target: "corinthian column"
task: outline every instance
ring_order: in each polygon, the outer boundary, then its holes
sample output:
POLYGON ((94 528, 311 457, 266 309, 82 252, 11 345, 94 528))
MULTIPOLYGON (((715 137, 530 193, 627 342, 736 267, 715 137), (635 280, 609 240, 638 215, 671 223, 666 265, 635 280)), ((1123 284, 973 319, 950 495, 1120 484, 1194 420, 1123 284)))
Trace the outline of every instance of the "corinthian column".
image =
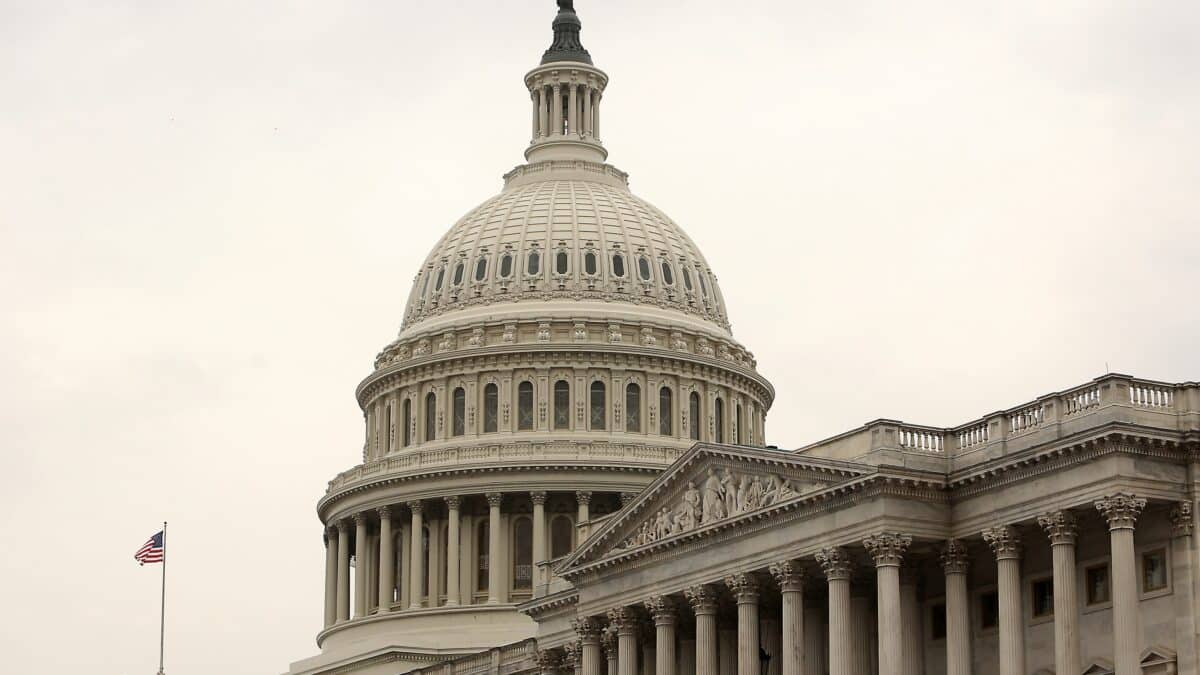
POLYGON ((460 604, 460 517, 461 497, 457 496, 445 497, 447 510, 448 528, 447 526, 446 577, 447 598, 446 606, 455 606, 460 604))
POLYGON ((918 596, 918 568, 911 561, 900 568, 900 600, 902 621, 903 647, 903 665, 902 672, 906 675, 921 675, 925 672, 924 663, 924 647, 922 627, 922 612, 918 596))
POLYGON ((946 627, 947 675, 971 675, 970 627, 967 584, 968 554, 965 546, 957 540, 952 539, 947 541, 941 555, 941 561, 945 575, 947 629, 946 627))
POLYGON ((608 615, 610 626, 615 627, 617 636, 618 675, 638 675, 638 646, 637 642, 638 618, 632 607, 620 607, 609 610, 608 615))
POLYGON ((737 643, 738 665, 737 669, 738 675, 758 675, 759 665, 759 619, 758 615, 759 583, 752 573, 738 573, 725 577, 725 584, 734 596, 737 606, 738 628, 737 643))
POLYGON ((326 530, 323 537, 326 549, 325 582, 324 625, 327 628, 337 622, 337 565, 338 561, 337 528, 330 525, 326 530))
POLYGON ((1172 526, 1173 544, 1172 548, 1174 583, 1175 590, 1173 594, 1175 604, 1177 672, 1196 672, 1198 665, 1196 634, 1196 618, 1193 574, 1194 570, 1192 543, 1193 520, 1192 511, 1193 506, 1191 501, 1179 501, 1172 509, 1169 515, 1172 526))
POLYGON ((395 582, 394 577, 394 543, 392 532, 391 512, 389 507, 383 506, 378 509, 380 521, 379 537, 378 588, 378 613, 384 613, 390 611, 394 593, 395 582))
POLYGON ((1020 576, 1020 562, 1021 546, 1018 534, 1013 527, 1001 526, 983 531, 983 538, 991 547, 997 559, 999 608, 999 635, 1000 675, 1025 675, 1024 657, 1023 624, 1020 576))
POLYGON ((548 573, 543 564, 546 560, 546 531, 545 504, 548 495, 545 491, 532 491, 530 495, 533 506, 533 553, 532 558, 534 572, 532 576, 536 584, 549 583, 549 578, 543 578, 543 572, 548 573))
POLYGON ((582 675, 603 675, 601 667, 600 642, 601 625, 594 617, 583 617, 572 622, 572 626, 579 637, 582 663, 582 675))
POLYGON ((686 589, 685 594, 695 614, 696 622, 696 675, 718 675, 717 628, 718 594, 711 585, 700 585, 686 589))
POLYGON ((676 635, 677 617, 675 603, 669 596, 657 596, 645 602, 645 606, 655 625, 655 658, 654 671, 655 675, 676 675, 676 635))
POLYGON ((816 554, 816 558, 826 576, 828 583, 829 609, 829 675, 851 675, 852 651, 850 617, 850 583, 852 564, 846 551, 840 547, 823 548, 816 554))
POLYGON ((1114 643, 1114 671, 1116 675, 1135 675, 1139 674, 1140 631, 1138 621, 1138 596, 1134 539, 1134 527, 1136 520, 1147 503, 1145 499, 1126 493, 1119 493, 1096 501, 1095 506, 1107 520, 1110 530, 1112 574, 1112 595, 1114 643))
POLYGON ((780 675, 803 675, 804 649, 804 608, 803 604, 804 570, 798 561, 790 560, 769 565, 769 571, 781 589, 782 603, 782 645, 780 654, 771 656, 780 663, 780 675))
POLYGON ((350 548, 349 544, 350 530, 350 523, 346 520, 338 521, 338 543, 337 548, 338 552, 337 589, 337 622, 349 620, 350 596, 350 548))
POLYGON ((425 573, 424 569, 423 524, 423 503, 419 501, 413 501, 408 504, 411 514, 410 539, 409 553, 410 557, 410 609, 418 609, 422 607, 424 577, 425 573))
POLYGON ((901 675, 903 663, 902 630, 903 625, 900 602, 900 566, 913 538, 900 533, 884 532, 866 538, 863 543, 876 564, 877 576, 877 603, 878 665, 880 675, 901 675))
POLYGON ((555 136, 562 135, 563 131, 563 121, 562 114, 563 110, 561 84, 556 82, 552 86, 552 103, 551 116, 553 128, 550 135, 555 136))
POLYGON ((582 525, 578 534, 579 538, 579 544, 582 545, 584 539, 586 539, 589 533, 589 529, 586 523, 590 520, 589 511, 590 502, 592 495, 591 491, 576 491, 577 507, 577 523, 582 525))
POLYGON ((369 575, 368 567, 366 563, 368 539, 368 520, 365 512, 355 513, 354 520, 356 525, 355 546, 355 587, 354 618, 363 617, 366 613, 367 583, 369 575))
POLYGON ((603 630, 600 635, 601 647, 606 659, 607 667, 607 675, 619 675, 618 636, 615 627, 610 625, 603 630))
POLYGON ((1077 526, 1075 517, 1069 511, 1055 511, 1038 517, 1038 522, 1049 538, 1052 546, 1055 647, 1055 673, 1080 673, 1080 643, 1077 625, 1078 608, 1077 603, 1075 553, 1077 526))

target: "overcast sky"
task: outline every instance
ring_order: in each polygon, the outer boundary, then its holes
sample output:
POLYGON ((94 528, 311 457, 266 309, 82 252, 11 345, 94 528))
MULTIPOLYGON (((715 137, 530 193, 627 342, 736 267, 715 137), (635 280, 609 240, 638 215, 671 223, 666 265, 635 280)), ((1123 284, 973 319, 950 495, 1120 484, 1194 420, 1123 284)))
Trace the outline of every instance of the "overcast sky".
MULTIPOLYGON (((330 477, 358 461, 363 423, 352 393, 380 348, 395 336, 413 273, 440 235, 464 213, 496 192, 528 141, 528 98, 521 80, 549 43, 553 1, 0 1, 0 473, 0 533, 0 651, 8 673, 149 674, 157 665, 159 569, 135 565, 132 552, 169 519, 167 672, 171 675, 261 675, 313 654, 322 616, 323 555, 315 504, 330 477)), ((779 392, 768 420, 768 442, 792 448, 882 417, 950 426, 1113 371, 1172 381, 1200 379, 1198 188, 1200 184, 1200 3, 1176 1, 839 2, 578 0, 584 43, 609 76, 603 132, 612 163, 631 174, 632 188, 682 224, 719 274, 735 330, 779 392)))

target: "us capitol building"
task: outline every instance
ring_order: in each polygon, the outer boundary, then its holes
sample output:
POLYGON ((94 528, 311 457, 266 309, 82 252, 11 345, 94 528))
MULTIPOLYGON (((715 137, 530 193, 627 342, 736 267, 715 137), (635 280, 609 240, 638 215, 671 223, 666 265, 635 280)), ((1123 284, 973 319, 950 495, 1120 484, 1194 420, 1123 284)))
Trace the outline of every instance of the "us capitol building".
POLYGON ((360 463, 333 478, 317 509, 325 530, 324 624, 316 639, 320 654, 292 664, 292 675, 493 674, 598 675, 818 675, 1197 673, 1197 595, 1200 572, 1193 522, 1200 471, 1200 384, 1158 382, 1111 374, 946 429, 881 419, 795 451, 765 446, 764 423, 775 393, 746 346, 734 339, 717 277, 689 236, 665 214, 630 192, 626 173, 605 162, 600 105, 609 81, 580 43, 580 23, 570 1, 560 0, 551 47, 524 79, 531 111, 526 163, 505 174, 503 191, 470 211, 441 238, 416 274, 398 338, 384 348, 356 392, 367 427, 360 463))

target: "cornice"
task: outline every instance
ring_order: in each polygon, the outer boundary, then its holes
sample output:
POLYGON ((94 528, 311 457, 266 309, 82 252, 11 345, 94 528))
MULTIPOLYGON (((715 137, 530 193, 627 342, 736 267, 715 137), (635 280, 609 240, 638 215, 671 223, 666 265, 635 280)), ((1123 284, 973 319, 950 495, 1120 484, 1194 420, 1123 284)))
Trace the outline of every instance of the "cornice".
POLYGON ((578 590, 572 588, 539 598, 532 599, 517 606, 517 611, 536 619, 557 610, 579 604, 578 590))

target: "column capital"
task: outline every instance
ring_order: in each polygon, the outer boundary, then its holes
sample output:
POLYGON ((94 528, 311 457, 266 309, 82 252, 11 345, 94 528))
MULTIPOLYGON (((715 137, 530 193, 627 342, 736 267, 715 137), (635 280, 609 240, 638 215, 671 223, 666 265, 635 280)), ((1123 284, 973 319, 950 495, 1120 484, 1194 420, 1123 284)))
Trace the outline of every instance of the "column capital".
POLYGON ((584 641, 597 639, 603 627, 601 621, 595 617, 587 616, 572 620, 571 625, 576 634, 584 641))
POLYGON ((504 493, 497 492, 489 492, 484 494, 489 507, 500 507, 504 493))
POLYGON ((329 523, 323 530, 323 536, 330 538, 336 538, 339 530, 339 525, 336 523, 329 523))
POLYGON ((1016 559, 1020 557, 1021 551, 1021 542, 1018 534, 1012 526, 998 526, 983 530, 982 536, 992 549, 997 560, 1016 559))
POLYGON ((898 532, 881 532, 863 539, 863 545, 875 562, 877 567, 899 567, 907 550, 912 542, 912 537, 898 532))
POLYGON ((461 508, 462 498, 463 497, 455 495, 457 496, 451 496, 443 497, 448 510, 458 510, 461 508))
POLYGON ((969 556, 966 546, 960 541, 956 539, 948 539, 940 554, 940 560, 945 574, 966 574, 969 566, 969 556))
POLYGON ((340 532, 349 532, 353 530, 354 526, 354 521, 349 518, 344 518, 336 522, 336 526, 340 532))
POLYGON ((576 491, 576 499, 578 503, 585 504, 590 504, 592 496, 592 491, 576 491))
POLYGON ((392 510, 390 506, 385 506, 377 507, 377 512, 381 521, 389 520, 392 514, 392 510))
POLYGON ((1077 520, 1071 512, 1064 510, 1059 510, 1038 516, 1037 521, 1046 533, 1050 540, 1052 545, 1074 545, 1077 539, 1078 529, 1077 520))
POLYGON ((564 655, 563 664, 569 668, 573 668, 582 664, 582 645, 578 640, 573 642, 569 642, 563 645, 564 655))
POLYGON ((411 513, 415 516, 423 513, 424 509, 424 503, 420 500, 415 500, 406 503, 411 513))
POLYGON ((621 492, 620 497, 621 505, 624 506, 628 505, 630 503, 637 497, 638 493, 634 492, 621 492))
POLYGON ((615 627, 609 626, 602 630, 599 634, 600 645, 607 659, 616 659, 618 655, 618 634, 615 627))
POLYGON ((853 565, 846 550, 842 547, 826 547, 816 553, 816 559, 825 574, 828 581, 850 580, 853 565))
POLYGON ((547 498, 547 491, 531 491, 530 496, 531 500, 534 505, 545 505, 547 498))
POLYGON ((684 594, 696 615, 703 614, 714 614, 717 612, 719 596, 716 589, 711 584, 701 584, 685 589, 684 594))
POLYGON ((369 517, 367 512, 363 511, 363 512, 354 513, 353 518, 354 523, 358 526, 363 526, 369 523, 369 517))
POLYGON ((795 560, 788 560, 770 564, 768 570, 783 592, 802 592, 806 571, 802 564, 795 560))
POLYGON ((637 630, 639 622, 639 618, 634 608, 630 606, 623 606, 614 608, 608 610, 607 614, 610 628, 615 628, 618 633, 623 634, 633 634, 637 630))
POLYGON ((1192 503, 1189 501, 1179 501, 1172 509, 1169 516, 1172 524, 1172 537, 1186 537, 1192 534, 1193 526, 1192 503))
POLYGON ((644 605, 656 625, 675 625, 677 618, 675 600, 668 596, 655 596, 645 601, 644 605))
POLYGON ((563 656, 558 650, 540 649, 536 653, 534 659, 539 672, 543 675, 555 675, 563 661, 563 656))
POLYGON ((1146 505, 1147 500, 1128 493, 1118 493, 1095 500, 1095 508, 1107 519, 1110 530, 1123 529, 1133 529, 1135 522, 1146 505))
POLYGON ((758 579, 753 573, 743 572, 727 575, 724 579, 724 584, 733 594, 738 604, 754 604, 758 602, 760 589, 758 579))

